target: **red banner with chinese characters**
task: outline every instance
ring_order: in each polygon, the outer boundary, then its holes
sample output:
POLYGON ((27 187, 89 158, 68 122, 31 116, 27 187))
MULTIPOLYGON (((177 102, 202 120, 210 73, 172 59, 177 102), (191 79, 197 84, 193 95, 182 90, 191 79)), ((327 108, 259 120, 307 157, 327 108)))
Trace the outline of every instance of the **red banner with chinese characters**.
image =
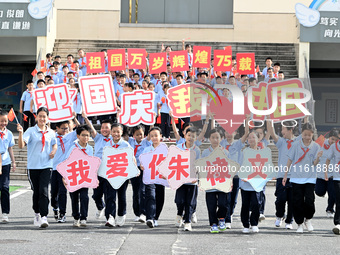
POLYGON ((196 68, 197 67, 206 68, 210 68, 211 62, 211 47, 209 46, 194 46, 193 49, 193 61, 192 66, 196 68))
POLYGON ((146 67, 146 50, 144 49, 129 49, 127 50, 128 54, 128 63, 129 69, 145 69, 146 67))
POLYGON ((237 60, 237 72, 241 75, 246 75, 250 74, 255 75, 255 53, 238 53, 236 54, 237 60))
POLYGON ((149 73, 151 74, 155 74, 168 71, 167 70, 167 59, 166 52, 162 52, 164 53, 150 53, 149 56, 149 73))
POLYGON ((184 51, 174 51, 170 52, 170 60, 172 72, 176 72, 187 71, 189 70, 188 58, 188 54, 187 51, 183 50, 184 51))
POLYGON ((107 55, 108 53, 108 71, 116 71, 125 70, 126 66, 125 51, 125 49, 118 49, 114 50, 108 50, 107 55))
POLYGON ((103 52, 91 52, 86 54, 87 61, 86 66, 87 64, 87 73, 105 73, 105 53, 103 52))
POLYGON ((220 71, 224 72, 227 71, 231 71, 232 67, 232 50, 228 48, 229 49, 221 50, 214 50, 214 71, 220 71))

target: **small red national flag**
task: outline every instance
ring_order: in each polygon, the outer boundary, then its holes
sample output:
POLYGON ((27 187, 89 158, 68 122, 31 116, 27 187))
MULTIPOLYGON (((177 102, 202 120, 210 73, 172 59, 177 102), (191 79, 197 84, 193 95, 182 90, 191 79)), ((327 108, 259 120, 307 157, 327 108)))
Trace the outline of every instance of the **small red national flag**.
POLYGON ((36 118, 36 116, 37 115, 33 114, 34 118, 36 118))
POLYGON ((43 60, 41 60, 40 63, 41 68, 43 68, 45 65, 45 61, 43 60))
POLYGON ((23 113, 23 118, 25 122, 28 122, 28 116, 24 114, 23 113))
POLYGON ((232 46, 227 46, 223 48, 225 49, 224 50, 232 51, 232 46))
POLYGON ((48 71, 47 70, 46 67, 43 67, 39 70, 44 73, 48 71))
POLYGON ((74 70, 75 68, 75 64, 73 62, 71 65, 71 69, 74 70))
POLYGON ((256 68, 256 73, 258 73, 260 71, 259 66, 259 64, 256 68))
POLYGON ((33 77, 38 73, 37 69, 34 69, 31 74, 33 77))
POLYGON ((12 122, 16 117, 15 113, 13 109, 12 107, 8 114, 8 118, 10 122, 11 121, 12 122))
POLYGON ((320 145, 322 148, 324 146, 325 138, 325 136, 324 135, 320 135, 316 141, 314 142, 320 145))

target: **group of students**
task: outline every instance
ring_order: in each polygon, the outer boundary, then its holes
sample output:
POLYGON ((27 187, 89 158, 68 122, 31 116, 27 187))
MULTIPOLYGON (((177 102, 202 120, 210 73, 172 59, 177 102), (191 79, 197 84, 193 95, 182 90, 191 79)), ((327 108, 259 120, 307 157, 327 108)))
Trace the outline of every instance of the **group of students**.
MULTIPOLYGON (((107 227, 124 226, 126 217, 126 191, 130 180, 133 192, 133 209, 136 222, 144 222, 150 228, 157 227, 164 203, 165 186, 157 184, 144 184, 142 180, 144 167, 139 161, 140 154, 154 151, 162 142, 162 130, 158 127, 151 127, 146 137, 142 125, 132 128, 131 137, 123 136, 124 128, 121 124, 106 120, 102 122, 100 134, 95 129, 85 114, 83 116, 87 125, 79 125, 76 120, 56 123, 56 133, 48 127, 48 109, 43 107, 37 110, 36 125, 24 131, 19 123, 17 129, 19 133, 18 145, 20 149, 27 145, 27 162, 28 176, 33 192, 34 225, 44 228, 48 226, 47 218, 49 203, 48 187, 51 182, 51 202, 56 220, 61 223, 66 222, 67 191, 62 177, 56 170, 56 166, 67 158, 76 146, 85 154, 102 158, 103 148, 107 146, 117 148, 132 147, 141 174, 127 181, 118 189, 114 189, 106 179, 99 177, 99 186, 95 189, 92 196, 97 207, 96 218, 98 219, 105 214, 107 227), (94 150, 88 143, 91 136, 95 140, 94 150)), ((305 225, 308 231, 313 231, 311 220, 315 212, 315 199, 314 192, 319 196, 328 195, 327 215, 333 217, 335 226, 333 230, 334 234, 340 234, 340 176, 339 172, 340 152, 339 131, 334 129, 330 133, 322 148, 313 141, 314 131, 313 126, 305 122, 300 136, 294 137, 293 129, 289 123, 282 127, 282 137, 277 135, 269 122, 267 122, 267 136, 262 128, 255 128, 250 132, 247 124, 243 136, 234 142, 235 133, 229 134, 218 127, 208 131, 210 146, 201 153, 199 147, 201 143, 197 138, 201 139, 207 127, 199 135, 192 123, 183 124, 183 138, 175 128, 176 143, 179 149, 195 151, 196 159, 209 156, 217 147, 221 148, 227 157, 240 164, 244 164, 244 155, 247 150, 260 150, 267 146, 270 135, 279 151, 278 165, 279 169, 275 194, 276 217, 275 226, 279 228, 285 219, 286 229, 292 229, 293 218, 298 225, 297 232, 302 234, 305 225), (285 217, 286 205, 288 213, 285 217), (334 215, 334 203, 336 207, 334 215)), ((241 192, 242 202, 240 215, 244 233, 259 232, 258 224, 265 206, 265 190, 258 192, 247 182, 234 176, 232 191, 227 193, 216 190, 209 190, 205 193, 211 233, 217 233, 231 228, 232 218, 237 201, 239 188, 241 192)), ((6 127, 8 123, 7 112, 0 111, 0 152, 2 156, 1 192, 2 222, 8 222, 9 206, 9 173, 12 164, 16 166, 12 148, 14 144, 13 134, 6 127)), ((176 190, 175 201, 177 209, 175 225, 187 231, 192 231, 192 223, 197 222, 196 212, 198 189, 197 182, 184 184, 176 190)), ((87 187, 70 193, 74 223, 74 227, 86 227, 88 214, 89 197, 87 187)))

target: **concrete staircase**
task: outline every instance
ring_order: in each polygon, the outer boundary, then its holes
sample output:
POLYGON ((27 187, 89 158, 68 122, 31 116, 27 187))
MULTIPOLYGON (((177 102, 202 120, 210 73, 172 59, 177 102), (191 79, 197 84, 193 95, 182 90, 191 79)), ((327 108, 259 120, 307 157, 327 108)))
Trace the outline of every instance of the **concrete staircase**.
MULTIPOLYGON (((272 57, 274 62, 280 62, 281 66, 281 70, 285 72, 285 78, 296 78, 298 74, 297 72, 295 46, 294 44, 275 44, 253 43, 232 43, 224 42, 226 43, 212 42, 188 42, 193 45, 202 46, 211 46, 212 50, 217 49, 223 49, 224 46, 232 45, 233 55, 236 56, 236 53, 249 52, 255 52, 257 66, 260 65, 261 71, 265 66, 265 59, 268 57, 272 57)), ((182 50, 182 42, 166 41, 116 41, 94 40, 72 40, 56 39, 52 55, 61 55, 63 64, 66 60, 66 55, 71 54, 78 58, 77 50, 81 48, 88 52, 97 52, 103 49, 138 48, 145 48, 148 53, 160 52, 162 43, 165 45, 170 45, 173 51, 178 50, 182 50)))

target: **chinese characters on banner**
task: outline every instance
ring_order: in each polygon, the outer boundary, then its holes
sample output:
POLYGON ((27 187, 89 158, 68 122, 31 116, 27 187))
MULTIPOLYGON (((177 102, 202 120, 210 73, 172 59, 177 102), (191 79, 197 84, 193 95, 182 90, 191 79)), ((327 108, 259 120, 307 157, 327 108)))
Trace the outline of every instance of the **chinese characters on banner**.
POLYGON ((196 169, 198 170, 199 182, 200 187, 204 190, 211 190, 215 189, 226 193, 231 192, 233 183, 233 178, 239 169, 240 168, 239 164, 229 159, 225 154, 221 147, 217 147, 209 156, 196 160, 195 165, 196 169))
POLYGON ((105 53, 103 52, 95 52, 91 53, 87 53, 86 55, 87 61, 86 65, 87 67, 87 73, 105 73, 105 53))
POLYGON ((168 181, 160 177, 160 175, 158 169, 157 169, 161 162, 166 159, 166 157, 168 153, 168 148, 166 144, 162 143, 155 149, 156 150, 143 154, 142 153, 139 157, 141 164, 144 168, 143 173, 143 183, 146 184, 159 184, 165 186, 169 186, 168 181))
POLYGON ((326 27, 324 31, 323 36, 325 38, 340 38, 339 19, 338 17, 321 17, 320 20, 320 25, 323 25, 321 26, 326 27))
POLYGON ((179 86, 171 87, 168 91, 168 98, 169 106, 172 111, 174 118, 180 118, 191 117, 197 115, 201 116, 202 112, 202 102, 207 99, 206 95, 208 94, 203 90, 203 86, 196 84, 184 84, 179 86))
POLYGON ((61 174, 64 179, 65 183, 67 184, 66 187, 69 192, 73 192, 82 188, 95 188, 99 185, 97 174, 101 162, 100 158, 84 154, 79 148, 74 148, 71 153, 69 157, 64 161, 57 165, 57 171, 61 174))
POLYGON ((232 67, 232 50, 230 49, 226 49, 224 50, 214 50, 214 71, 223 71, 221 72, 231 71, 232 67))
POLYGON ((154 101, 155 95, 153 91, 136 90, 131 93, 125 93, 122 95, 121 108, 121 113, 119 116, 119 122, 124 125, 131 126, 135 126, 141 123, 148 125, 153 125, 155 122, 155 115, 153 111, 154 107, 154 101))
POLYGON ((276 174, 272 160, 271 148, 266 147, 265 149, 259 150, 254 150, 247 147, 243 152, 243 160, 242 167, 238 174, 240 179, 249 183, 253 187, 256 192, 262 191, 267 182, 272 179, 276 177, 276 174))
POLYGON ((197 181, 197 174, 196 174, 194 161, 196 157, 196 153, 192 150, 188 150, 184 151, 175 146, 171 145, 169 149, 166 159, 159 165, 158 169, 159 173, 167 179, 171 189, 175 190, 181 186, 186 183, 192 183, 197 181))
POLYGON ((114 71, 125 70, 126 66, 125 51, 125 49, 119 49, 115 50, 108 50, 107 55, 108 53, 108 71, 114 71))
POLYGON ((151 74, 155 74, 168 71, 167 70, 167 57, 166 52, 162 52, 164 53, 150 53, 149 56, 149 73, 151 74))
POLYGON ((84 76, 79 78, 79 86, 80 92, 82 96, 83 110, 87 116, 94 116, 111 114, 116 113, 117 109, 116 104, 114 89, 113 88, 112 79, 110 75, 99 75, 97 76, 84 76))
POLYGON ((128 63, 129 69, 145 69, 146 67, 146 55, 147 57, 146 50, 144 49, 129 49, 127 50, 128 54, 128 63))
POLYGON ((189 70, 188 56, 188 52, 184 50, 182 51, 173 51, 169 53, 171 66, 172 72, 176 72, 187 71, 189 70))
MULTIPOLYGON (((274 123, 289 119, 297 119, 304 118, 305 114, 294 104, 287 104, 286 111, 286 115, 282 115, 282 90, 285 88, 292 88, 303 89, 304 87, 302 82, 298 79, 291 79, 287 80, 269 83, 261 82, 256 88, 252 88, 252 99, 253 105, 256 110, 266 110, 276 106, 273 106, 273 99, 277 97, 277 102, 278 104, 274 112, 269 115, 269 117, 274 123), (277 96, 273 95, 275 88, 277 91, 277 96)), ((288 99, 303 99, 305 94, 301 93, 297 93, 289 92, 284 96, 288 99)), ((253 114, 251 118, 259 120, 264 120, 265 116, 261 115, 257 115, 253 114)), ((306 107, 306 103, 302 103, 302 106, 306 107)))
POLYGON ((33 92, 34 103, 37 110, 41 107, 47 107, 49 111, 49 120, 52 122, 58 122, 66 120, 73 119, 72 98, 70 94, 69 90, 66 84, 60 84, 56 85, 50 85, 47 87, 39 89, 35 89, 33 92))
POLYGON ((98 175, 108 180, 111 185, 114 189, 119 189, 123 184, 126 180, 130 179, 139 175, 140 173, 139 169, 138 169, 134 159, 134 152, 131 147, 127 147, 122 149, 110 147, 104 147, 103 152, 102 161, 98 171, 98 175))
POLYGON ((255 53, 238 53, 236 54, 237 62, 237 70, 240 75, 246 75, 250 74, 255 75, 255 53))
POLYGON ((193 61, 192 65, 193 67, 210 68, 211 56, 211 47, 209 46, 193 46, 193 61))

